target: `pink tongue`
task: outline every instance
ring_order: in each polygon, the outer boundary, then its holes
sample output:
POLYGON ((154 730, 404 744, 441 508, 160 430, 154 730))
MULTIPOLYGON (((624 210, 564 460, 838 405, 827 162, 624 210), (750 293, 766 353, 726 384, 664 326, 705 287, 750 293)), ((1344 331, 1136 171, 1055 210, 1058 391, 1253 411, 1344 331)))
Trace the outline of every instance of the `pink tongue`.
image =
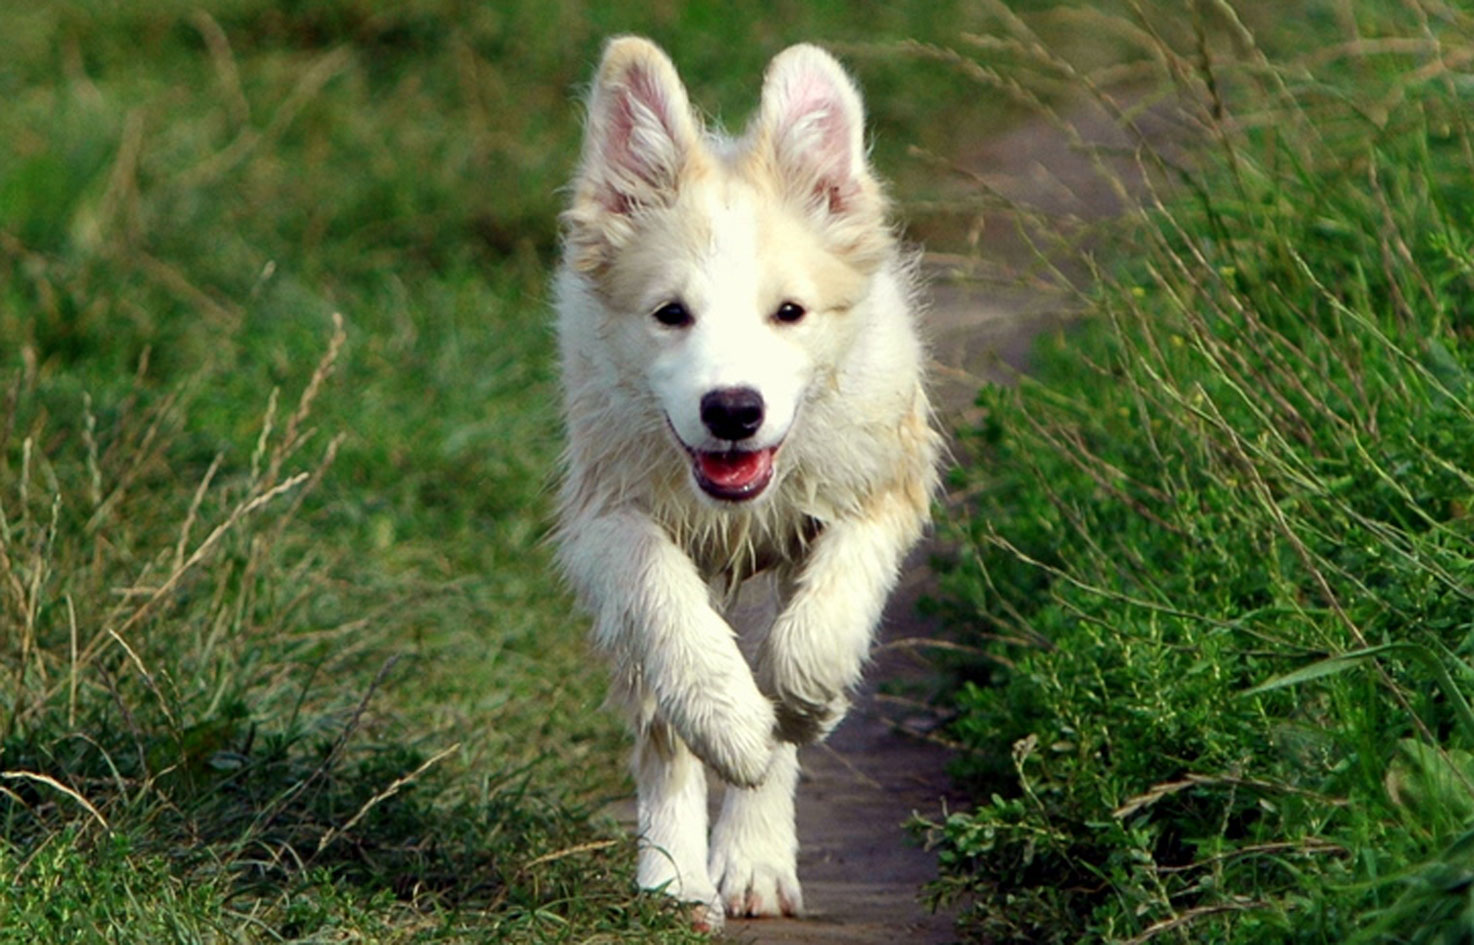
POLYGON ((740 489, 756 481, 768 472, 772 463, 772 449, 751 452, 698 453, 697 458, 702 474, 711 482, 721 488, 740 489))

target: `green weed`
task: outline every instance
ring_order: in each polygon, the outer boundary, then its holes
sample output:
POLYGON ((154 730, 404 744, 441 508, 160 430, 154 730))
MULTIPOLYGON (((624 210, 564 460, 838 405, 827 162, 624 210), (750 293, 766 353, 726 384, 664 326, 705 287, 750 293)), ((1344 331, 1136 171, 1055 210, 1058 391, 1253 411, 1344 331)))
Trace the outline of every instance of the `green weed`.
MULTIPOLYGON (((1474 20, 1440 5, 1350 5, 1297 38, 1255 38, 1226 4, 1201 4, 1189 15, 1142 8, 1118 25, 1140 44, 1136 75, 1158 74, 1163 92, 1109 92, 1031 39, 1026 20, 1004 21, 1034 69, 1074 83, 1126 128, 1127 152, 1093 149, 1097 168, 1144 195, 1142 209, 1084 256, 1079 328, 1040 345, 1037 375, 979 395, 985 420, 968 434, 952 486, 969 498, 947 528, 960 547, 944 578, 957 631, 991 656, 955 667, 959 772, 980 797, 977 808, 925 826, 942 850, 938 898, 971 897, 964 924, 976 941, 1387 942, 1469 941, 1469 837, 1474 796, 1468 692, 1474 582, 1474 323, 1470 319, 1473 160, 1467 83, 1452 65, 1474 49, 1474 20), (1143 123, 1155 113, 1188 132, 1169 141, 1143 123)), ((1052 232, 1036 218, 1022 225, 1035 235, 1052 232)), ((1045 268, 1068 289, 1068 270, 1045 268)))

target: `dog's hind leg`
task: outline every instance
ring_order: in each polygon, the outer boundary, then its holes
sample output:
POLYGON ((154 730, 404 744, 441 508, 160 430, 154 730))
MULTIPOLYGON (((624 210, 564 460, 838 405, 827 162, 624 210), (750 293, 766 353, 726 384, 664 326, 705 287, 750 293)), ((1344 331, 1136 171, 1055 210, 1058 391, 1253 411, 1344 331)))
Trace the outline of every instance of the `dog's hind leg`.
POLYGON ((722 906, 707 870, 707 830, 706 787, 704 767, 669 725, 657 717, 638 728, 633 763, 637 786, 639 846, 637 880, 641 888, 662 891, 680 900, 695 903, 694 922, 698 927, 714 931, 722 925, 722 906))
POLYGON ((709 872, 718 889, 729 916, 797 915, 802 912, 802 896, 796 873, 797 844, 794 795, 798 774, 796 745, 785 743, 775 751, 773 763, 763 784, 755 788, 728 787, 712 836, 709 872))

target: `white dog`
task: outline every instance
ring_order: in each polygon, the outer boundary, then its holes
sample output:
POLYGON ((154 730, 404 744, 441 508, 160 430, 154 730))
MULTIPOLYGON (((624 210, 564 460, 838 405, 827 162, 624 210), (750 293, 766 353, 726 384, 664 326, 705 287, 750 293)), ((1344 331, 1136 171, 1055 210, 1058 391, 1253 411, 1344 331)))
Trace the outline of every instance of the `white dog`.
POLYGON ((794 46, 775 58, 767 69, 759 112, 740 139, 705 133, 670 60, 647 40, 625 37, 608 43, 589 99, 585 145, 565 223, 565 257, 556 285, 568 445, 558 535, 561 565, 595 619, 594 638, 614 663, 613 699, 627 708, 635 732, 640 844, 638 883, 695 903, 697 924, 716 928, 724 915, 799 914, 793 794, 798 776, 796 745, 823 737, 842 718, 903 555, 918 538, 928 516, 939 448, 922 382, 923 354, 914 323, 912 274, 887 222, 887 203, 866 162, 862 104, 852 80, 829 54, 811 45, 794 46), (725 615, 743 581, 764 570, 775 575, 782 610, 758 634, 750 666, 725 615), (708 849, 704 761, 729 785, 708 849))

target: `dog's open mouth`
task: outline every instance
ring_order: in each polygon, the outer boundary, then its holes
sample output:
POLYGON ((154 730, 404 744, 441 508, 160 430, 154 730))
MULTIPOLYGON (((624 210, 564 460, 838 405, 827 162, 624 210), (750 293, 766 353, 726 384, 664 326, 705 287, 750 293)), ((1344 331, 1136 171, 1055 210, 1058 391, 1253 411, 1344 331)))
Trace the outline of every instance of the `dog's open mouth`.
POLYGON ((747 451, 737 450, 721 452, 691 451, 695 476, 700 487, 708 494, 718 499, 729 501, 744 501, 757 497, 767 486, 773 477, 776 446, 761 450, 747 451))

